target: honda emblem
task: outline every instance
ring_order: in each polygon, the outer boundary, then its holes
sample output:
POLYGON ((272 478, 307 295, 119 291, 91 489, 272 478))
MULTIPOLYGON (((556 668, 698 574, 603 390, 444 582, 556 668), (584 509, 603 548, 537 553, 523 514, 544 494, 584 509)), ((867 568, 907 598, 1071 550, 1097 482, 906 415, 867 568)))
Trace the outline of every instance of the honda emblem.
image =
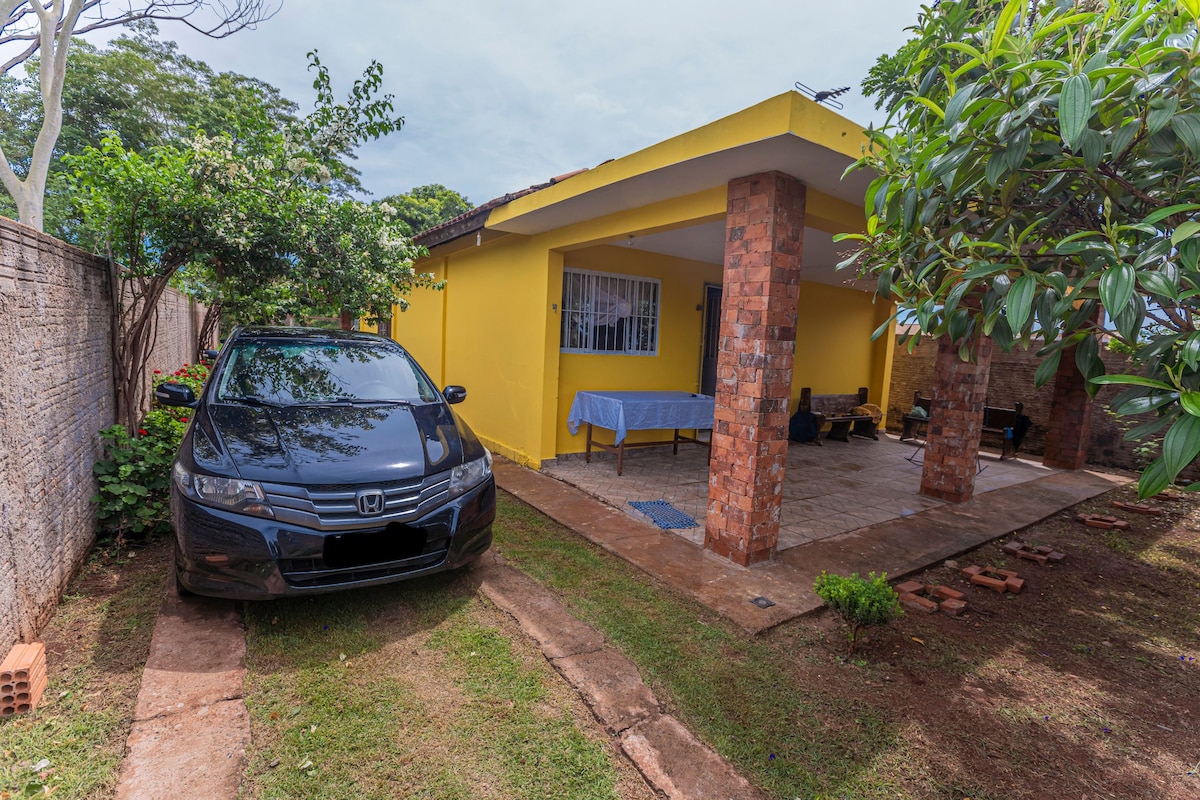
POLYGON ((376 516, 380 515, 384 512, 385 504, 385 497, 383 491, 378 489, 368 489, 366 490, 361 490, 357 493, 356 502, 359 513, 364 516, 376 516))

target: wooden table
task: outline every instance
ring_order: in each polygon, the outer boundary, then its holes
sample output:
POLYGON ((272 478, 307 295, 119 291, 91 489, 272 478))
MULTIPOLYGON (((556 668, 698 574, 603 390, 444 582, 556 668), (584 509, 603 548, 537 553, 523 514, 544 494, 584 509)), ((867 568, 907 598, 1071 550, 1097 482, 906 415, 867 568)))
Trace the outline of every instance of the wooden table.
POLYGON ((681 430, 710 430, 713 425, 715 402, 714 397, 683 391, 582 391, 576 393, 568 419, 568 428, 574 435, 582 425, 586 425, 585 459, 589 464, 592 446, 617 454, 617 474, 622 475, 625 448, 671 445, 677 455, 679 442, 709 445, 695 436, 680 435, 681 430), (626 437, 629 430, 673 430, 672 439, 627 443, 626 437), (614 430, 614 443, 610 445, 596 440, 593 435, 594 426, 614 430))

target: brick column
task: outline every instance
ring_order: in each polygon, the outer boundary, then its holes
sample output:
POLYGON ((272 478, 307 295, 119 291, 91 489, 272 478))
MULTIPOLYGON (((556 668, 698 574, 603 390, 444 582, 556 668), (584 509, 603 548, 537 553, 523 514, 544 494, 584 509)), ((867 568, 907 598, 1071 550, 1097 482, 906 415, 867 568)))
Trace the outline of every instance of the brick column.
POLYGON ((704 547, 744 567, 772 559, 777 547, 782 489, 787 449, 787 429, 795 339, 805 205, 805 186, 794 178, 776 171, 732 180, 728 186, 727 231, 714 424, 704 547))
POLYGON ((1054 389, 1044 449, 1043 464, 1049 467, 1073 470, 1081 469, 1085 465, 1090 435, 1090 421, 1092 401, 1086 390, 1086 383, 1075 362, 1075 347, 1063 350, 1055 376, 1054 389))
POLYGON ((943 336, 938 339, 938 349, 935 363, 930 416, 920 490, 921 494, 952 502, 965 502, 973 496, 990 365, 992 342, 988 337, 980 337, 973 343, 975 358, 972 363, 960 360, 958 344, 943 336))

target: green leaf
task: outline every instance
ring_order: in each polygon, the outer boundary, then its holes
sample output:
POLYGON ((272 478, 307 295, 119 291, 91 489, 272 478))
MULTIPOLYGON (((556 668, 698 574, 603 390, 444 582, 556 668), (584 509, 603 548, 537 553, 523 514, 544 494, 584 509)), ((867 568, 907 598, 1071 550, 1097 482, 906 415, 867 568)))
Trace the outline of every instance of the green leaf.
POLYGON ((1041 361, 1035 371, 1034 384, 1036 388, 1040 388, 1045 385, 1056 375, 1061 358, 1062 350, 1056 350, 1041 361))
POLYGON ((1059 103, 1058 112, 1061 138, 1065 146, 1074 151, 1091 116, 1092 89, 1090 81, 1086 75, 1077 74, 1070 77, 1064 81, 1059 103))
POLYGON ((1200 232, 1200 222, 1193 220, 1188 220, 1178 226, 1173 232, 1171 236, 1171 241, 1172 245, 1177 246, 1183 241, 1195 235, 1200 232))
POLYGON ((948 128, 956 124, 964 109, 974 96, 977 86, 974 84, 969 84, 966 88, 961 88, 952 96, 945 109, 945 116, 943 122, 944 126, 948 128))
POLYGON ((1167 489, 1172 481, 1163 459, 1160 458, 1151 463, 1143 472, 1138 483, 1138 496, 1139 500, 1151 497, 1167 489))
POLYGON ((1194 155, 1200 155, 1200 114, 1177 114, 1172 118, 1170 123, 1176 135, 1188 150, 1194 155))
POLYGON ((989 56, 994 59, 1001 51, 1004 40, 1011 30, 1016 16, 1025 5, 1024 0, 1010 0, 998 17, 989 48, 989 56))
POLYGON ((1192 391, 1182 391, 1179 397, 1180 403, 1186 413, 1195 416, 1200 416, 1200 392, 1192 391))
POLYGON ((1137 121, 1130 120, 1124 123, 1112 133, 1109 139, 1108 148, 1110 159, 1117 160, 1133 140, 1137 133, 1140 127, 1137 121))
POLYGON ((1026 274, 1019 277, 1013 282, 1009 292, 1005 299, 1006 314, 1011 328, 1014 334, 1018 334, 1023 330, 1032 308, 1032 301, 1036 286, 1035 278, 1031 275, 1026 274))
POLYGON ((1184 413, 1167 432, 1163 441, 1162 458, 1171 482, 1200 452, 1200 417, 1189 413, 1184 413))
POLYGON ((1180 213, 1200 210, 1200 204, 1192 203, 1184 203, 1169 206, 1155 211, 1145 217, 1144 222, 1153 225, 1177 213, 1180 213))
POLYGON ((1175 391, 1175 387, 1160 381, 1139 376, 1129 375, 1113 374, 1093 378, 1092 382, 1098 384, 1118 384, 1143 386, 1170 391, 1175 391))
POLYGON ((1090 128, 1084 130, 1080 143, 1085 167, 1089 170, 1095 170, 1103 160, 1105 144, 1103 136, 1098 132, 1090 128))
POLYGON ((1136 278, 1133 268, 1127 264, 1121 264, 1105 270, 1100 279, 1099 286, 1101 301, 1111 315, 1115 315, 1125 309, 1134 291, 1136 278))

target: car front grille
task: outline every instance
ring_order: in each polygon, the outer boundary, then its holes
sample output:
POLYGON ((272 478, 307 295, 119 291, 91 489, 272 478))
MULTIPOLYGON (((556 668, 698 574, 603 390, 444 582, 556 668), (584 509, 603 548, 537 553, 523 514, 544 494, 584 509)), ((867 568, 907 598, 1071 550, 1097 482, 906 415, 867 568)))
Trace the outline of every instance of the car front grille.
POLYGON ((438 507, 447 500, 451 473, 445 472, 422 478, 378 484, 304 486, 268 483, 261 484, 280 524, 290 524, 323 531, 362 529, 366 525, 382 526, 394 522, 404 523, 418 518, 438 507), (384 509, 382 514, 361 515, 356 503, 357 492, 364 489, 379 489, 384 494, 384 509))
POLYGON ((417 527, 392 522, 383 528, 331 533, 321 536, 321 554, 304 557, 287 557, 279 559, 280 572, 290 585, 304 587, 338 585, 418 572, 442 563, 446 558, 451 540, 449 519, 436 518, 428 524, 417 527))

